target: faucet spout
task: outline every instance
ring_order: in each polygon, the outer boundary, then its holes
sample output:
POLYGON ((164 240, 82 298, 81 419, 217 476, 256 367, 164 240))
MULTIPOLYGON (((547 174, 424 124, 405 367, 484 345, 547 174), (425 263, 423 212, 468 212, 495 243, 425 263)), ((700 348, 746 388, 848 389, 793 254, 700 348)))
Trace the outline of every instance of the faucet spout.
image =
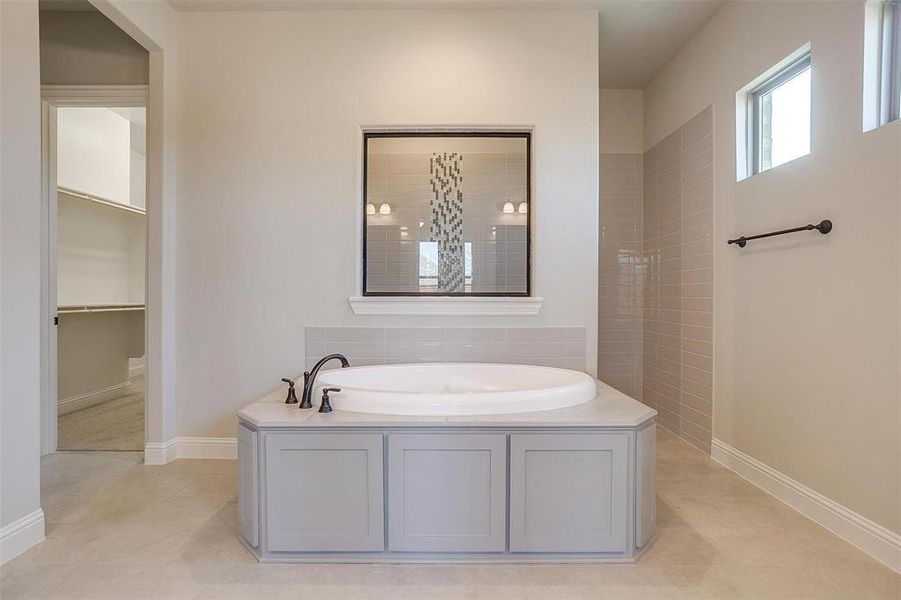
POLYGON ((348 368, 350 365, 346 357, 338 353, 334 353, 326 356, 319 360, 310 371, 304 373, 304 384, 301 401, 298 408, 312 408, 312 403, 311 399, 316 377, 324 364, 331 360, 340 360, 342 368, 348 368))

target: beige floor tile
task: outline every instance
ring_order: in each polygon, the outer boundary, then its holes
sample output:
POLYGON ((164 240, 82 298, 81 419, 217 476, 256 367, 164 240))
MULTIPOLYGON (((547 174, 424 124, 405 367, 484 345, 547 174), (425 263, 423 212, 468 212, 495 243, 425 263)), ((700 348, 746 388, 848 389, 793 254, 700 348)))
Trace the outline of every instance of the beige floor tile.
POLYGON ((256 560, 243 545, 239 540, 235 529, 218 523, 211 523, 189 533, 183 534, 181 544, 178 549, 178 559, 186 563, 193 563, 227 565, 234 565, 255 564, 256 560))
POLYGON ((705 537, 715 549, 716 564, 750 567, 811 567, 872 568, 878 566, 877 562, 836 536, 824 530, 812 528, 801 532, 793 529, 767 529, 756 532, 747 532, 719 535, 712 535, 705 537))
POLYGON ((656 541, 634 565, 644 567, 691 566, 699 567, 725 563, 726 561, 717 547, 706 538, 690 527, 660 527, 657 531, 656 541))
POLYGON ((366 579, 366 586, 374 598, 448 598, 495 599, 521 598, 520 573, 516 566, 496 565, 374 565, 366 579))
POLYGON ((126 470, 141 466, 143 462, 143 452, 81 452, 59 451, 42 457, 41 461, 42 477, 46 477, 47 474, 60 471, 65 472, 80 471, 84 469, 98 469, 103 471, 126 470))
POLYGON ((295 583, 298 572, 298 565, 233 565, 227 566, 190 564, 181 576, 189 581, 189 587, 197 590, 193 598, 204 599, 210 598, 223 599, 243 599, 254 598, 277 599, 296 597, 289 593, 291 585, 295 583))
POLYGON ((635 565, 536 564, 484 565, 259 564, 237 539, 236 462, 216 460, 179 460, 164 466, 142 466, 140 454, 123 452, 58 453, 42 459, 44 505, 48 540, 0 568, 0 597, 4 600, 23 598, 96 599, 230 598, 374 600, 389 599, 618 599, 694 598, 815 599, 901 599, 901 577, 713 461, 670 433, 658 427, 658 540, 635 565))
POLYGON ((668 500, 675 496, 687 495, 691 496, 724 497, 728 496, 735 497, 762 496, 767 495, 764 491, 735 474, 730 473, 714 474, 704 474, 688 473, 690 474, 666 475, 659 475, 657 479, 657 490, 658 494, 668 500))
POLYGON ((790 528, 805 529, 818 526, 772 496, 724 496, 680 495, 672 494, 664 501, 658 501, 658 508, 662 503, 677 516, 669 518, 675 522, 677 517, 683 524, 703 533, 730 533, 753 532, 769 528, 783 529, 790 528))
POLYGON ((677 511, 673 507, 670 503, 658 496, 656 497, 656 522, 658 527, 686 526, 687 524, 677 511))

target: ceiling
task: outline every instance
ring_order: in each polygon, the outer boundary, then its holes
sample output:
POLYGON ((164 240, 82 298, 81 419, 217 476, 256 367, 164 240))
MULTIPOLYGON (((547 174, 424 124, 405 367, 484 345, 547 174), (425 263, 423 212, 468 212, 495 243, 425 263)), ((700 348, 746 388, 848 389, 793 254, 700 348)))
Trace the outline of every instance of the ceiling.
MULTIPOLYGON (((707 22, 725 0, 167 0, 175 9, 186 11, 219 10, 298 10, 375 8, 490 8, 499 9, 542 8, 596 8, 599 12, 599 75, 601 88, 642 89, 707 22)), ((93 9, 87 0, 41 0, 41 10, 76 10, 93 9)))
POLYGON ((720 0, 603 0, 599 2, 600 19, 599 30, 599 67, 601 88, 644 88, 650 81, 707 22, 724 2, 720 0))

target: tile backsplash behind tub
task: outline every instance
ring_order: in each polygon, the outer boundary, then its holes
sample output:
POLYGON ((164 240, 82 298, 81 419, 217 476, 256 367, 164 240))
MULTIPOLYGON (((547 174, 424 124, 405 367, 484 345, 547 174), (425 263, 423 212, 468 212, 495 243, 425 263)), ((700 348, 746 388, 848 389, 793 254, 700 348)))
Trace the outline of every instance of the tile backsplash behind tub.
MULTIPOLYGON (((586 370, 586 330, 581 327, 435 327, 384 328, 375 327, 305 327, 305 364, 308 369, 324 355, 336 352, 343 353, 354 366, 406 363, 439 362, 470 362, 530 364, 566 368, 582 371, 586 370)), ((327 368, 338 366, 330 363, 327 368)))

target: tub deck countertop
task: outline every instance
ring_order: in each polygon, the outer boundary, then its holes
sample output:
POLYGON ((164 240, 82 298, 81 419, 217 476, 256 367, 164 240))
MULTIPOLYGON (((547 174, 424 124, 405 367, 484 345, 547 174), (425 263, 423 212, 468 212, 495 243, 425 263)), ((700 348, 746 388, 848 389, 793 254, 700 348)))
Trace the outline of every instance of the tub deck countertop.
POLYGON ((305 428, 356 427, 450 427, 466 425, 488 427, 634 427, 656 416, 656 411, 602 382, 597 380, 598 396, 593 400, 575 406, 553 410, 521 413, 467 416, 424 416, 372 414, 336 410, 324 414, 318 412, 319 399, 315 399, 313 409, 299 409, 297 404, 284 404, 286 390, 284 386, 270 393, 238 412, 239 419, 255 428, 305 428))

